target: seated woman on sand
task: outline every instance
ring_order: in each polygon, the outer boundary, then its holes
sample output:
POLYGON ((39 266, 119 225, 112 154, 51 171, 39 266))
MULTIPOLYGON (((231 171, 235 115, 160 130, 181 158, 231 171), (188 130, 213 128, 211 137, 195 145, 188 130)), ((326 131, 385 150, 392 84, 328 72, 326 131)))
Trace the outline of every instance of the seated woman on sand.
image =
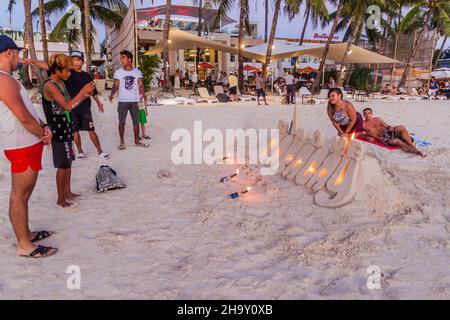
POLYGON ((406 152, 416 154, 423 157, 427 156, 417 149, 412 140, 409 133, 405 127, 401 125, 397 126, 391 126, 385 123, 381 118, 377 117, 373 118, 373 112, 371 108, 366 108, 363 110, 364 120, 363 126, 366 134, 364 137, 369 141, 379 140, 382 144, 390 146, 397 146, 406 152))
POLYGON ((356 111, 352 103, 346 100, 342 100, 343 94, 340 88, 331 88, 328 93, 328 101, 327 112, 329 117, 333 125, 338 132, 338 136, 347 136, 354 132, 358 133, 363 131, 363 119, 361 114, 356 111))

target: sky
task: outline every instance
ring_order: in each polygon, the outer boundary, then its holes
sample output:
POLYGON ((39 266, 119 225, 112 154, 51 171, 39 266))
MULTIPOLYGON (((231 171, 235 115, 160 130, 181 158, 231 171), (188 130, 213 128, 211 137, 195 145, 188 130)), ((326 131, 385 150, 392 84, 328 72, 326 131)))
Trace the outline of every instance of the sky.
MULTIPOLYGON (((299 38, 301 33, 301 29, 303 25, 303 16, 298 16, 290 22, 283 12, 282 12, 278 22, 276 36, 295 38, 299 38)), ((250 0, 250 20, 259 22, 259 35, 263 37, 264 29, 264 1, 260 0, 250 0)), ((14 9, 13 14, 13 18, 12 29, 23 30, 24 16, 23 3, 21 0, 17 0, 17 4, 14 9)), ((0 0, 0 26, 5 27, 9 27, 9 15, 7 11, 8 0, 0 0)), ((315 27, 310 23, 307 28, 305 39, 313 39, 315 33, 327 33, 331 29, 331 25, 322 29, 320 25, 315 27)), ((166 2, 162 0, 143 0, 143 5, 141 5, 141 0, 136 0, 138 7, 146 7, 165 4, 166 2)), ((239 8, 237 4, 232 11, 227 14, 236 21, 239 17, 239 8)), ((101 41, 104 39, 104 27, 97 24, 98 36, 98 40, 101 41)), ((192 5, 192 0, 172 0, 172 4, 192 5)), ((270 4, 269 21, 269 33, 270 31, 272 16, 272 3, 274 2, 269 0, 270 4)), ((32 9, 38 6, 38 0, 32 0, 32 9)), ((51 17, 52 25, 56 25, 57 17, 51 17)), ((436 46, 439 47, 442 41, 442 37, 436 46)), ((329 11, 334 11, 333 7, 329 6, 329 11)), ((302 5, 301 12, 304 12, 304 5, 302 5)), ((338 34, 339 39, 342 39, 342 34, 338 34)), ((36 23, 33 24, 36 29, 36 23)), ((128 4, 128 0, 124 1, 128 4)), ((236 0, 236 4, 240 2, 236 0)))

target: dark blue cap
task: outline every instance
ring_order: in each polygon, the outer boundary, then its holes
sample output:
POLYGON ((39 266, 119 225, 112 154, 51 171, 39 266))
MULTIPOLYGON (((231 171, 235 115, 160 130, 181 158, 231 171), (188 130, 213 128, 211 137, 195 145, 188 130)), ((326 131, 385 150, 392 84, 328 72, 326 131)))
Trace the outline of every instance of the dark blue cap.
POLYGON ((72 57, 76 57, 79 58, 84 61, 84 56, 83 52, 76 50, 74 50, 70 52, 70 56, 72 57))
POLYGON ((18 47, 14 41, 8 36, 4 35, 0 35, 0 52, 3 52, 9 49, 20 50, 24 49, 19 47, 18 47))

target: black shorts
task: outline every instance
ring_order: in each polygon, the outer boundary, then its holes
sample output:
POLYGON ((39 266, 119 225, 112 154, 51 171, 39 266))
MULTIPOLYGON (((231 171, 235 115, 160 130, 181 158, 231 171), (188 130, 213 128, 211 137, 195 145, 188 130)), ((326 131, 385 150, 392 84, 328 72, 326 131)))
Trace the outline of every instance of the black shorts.
POLYGON ((265 97, 265 93, 264 89, 256 89, 257 97, 265 97))
POLYGON ((56 142, 52 141, 51 144, 52 148, 53 158, 54 167, 58 169, 67 169, 71 168, 72 162, 75 158, 73 147, 73 141, 65 142, 56 142))
POLYGON ((73 112, 70 114, 74 128, 74 131, 78 132, 79 131, 95 131, 91 110, 90 109, 86 111, 84 111, 81 113, 75 113, 73 112))
POLYGON ((237 94, 237 88, 235 85, 234 87, 230 87, 229 90, 229 94, 237 94))
POLYGON ((118 105, 118 111, 119 125, 125 125, 128 112, 129 110, 132 120, 133 126, 139 126, 140 115, 139 112, 139 107, 138 102, 119 102, 118 105))

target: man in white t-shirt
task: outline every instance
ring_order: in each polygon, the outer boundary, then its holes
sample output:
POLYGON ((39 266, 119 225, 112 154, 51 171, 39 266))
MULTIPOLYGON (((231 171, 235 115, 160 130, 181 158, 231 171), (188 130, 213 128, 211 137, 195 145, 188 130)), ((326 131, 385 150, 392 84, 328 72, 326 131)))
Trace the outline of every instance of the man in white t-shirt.
POLYGON ((125 148, 124 134, 127 115, 129 112, 132 119, 135 145, 139 147, 146 147, 150 146, 139 141, 139 129, 140 115, 139 102, 142 101, 145 106, 147 101, 143 85, 143 76, 140 70, 133 68, 132 64, 133 60, 133 54, 126 50, 120 51, 120 60, 123 68, 117 70, 114 74, 114 79, 115 81, 109 99, 112 100, 116 92, 118 91, 118 110, 119 126, 120 144, 117 149, 124 150, 125 148))
POLYGON ((11 174, 12 180, 9 207, 9 215, 17 241, 17 255, 32 258, 41 258, 51 256, 57 252, 56 248, 36 246, 32 243, 45 239, 54 233, 47 231, 31 232, 28 223, 28 202, 37 181, 38 173, 42 168, 41 160, 42 160, 43 145, 51 143, 52 131, 39 117, 24 87, 10 75, 17 70, 20 50, 11 38, 0 34, 0 82, 2 86, 0 93, 0 149, 4 151, 6 158, 11 162, 11 174))

